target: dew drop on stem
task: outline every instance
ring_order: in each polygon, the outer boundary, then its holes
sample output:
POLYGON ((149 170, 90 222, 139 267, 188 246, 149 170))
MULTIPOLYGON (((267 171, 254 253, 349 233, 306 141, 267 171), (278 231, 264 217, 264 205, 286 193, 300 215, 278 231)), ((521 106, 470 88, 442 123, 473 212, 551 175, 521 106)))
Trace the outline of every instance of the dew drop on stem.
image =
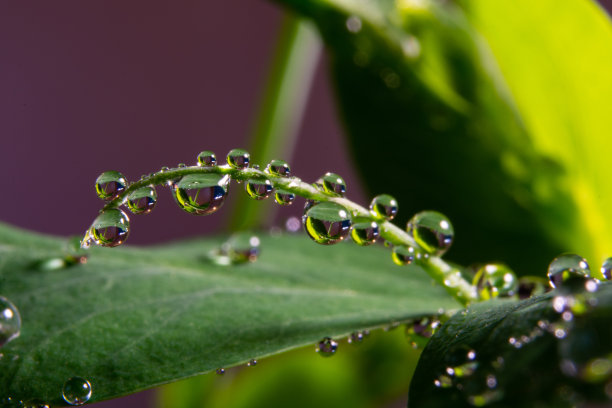
POLYGON ((355 243, 364 246, 370 245, 376 242, 380 234, 380 230, 378 224, 375 222, 367 220, 354 220, 353 225, 351 231, 351 237, 355 243))
POLYGON ((244 169, 249 167, 250 159, 250 154, 246 151, 242 149, 232 149, 228 154, 226 159, 229 166, 235 169, 244 169))
POLYGON ((117 209, 109 209, 99 214, 93 222, 90 231, 90 236, 95 243, 102 246, 113 247, 120 245, 125 242, 129 234, 130 225, 128 216, 121 210, 117 209))
POLYGON ((444 215, 435 211, 424 211, 414 215, 407 225, 407 230, 418 245, 425 251, 430 254, 437 256, 443 255, 450 247, 454 238, 454 231, 449 219, 444 215))
POLYGON ((394 263, 400 266, 411 264, 415 260, 416 252, 413 247, 400 245, 393 248, 391 256, 394 263))
POLYGON ((96 180, 95 185, 95 189, 98 197, 104 200, 110 200, 119 194, 124 191, 127 185, 127 181, 125 177, 119 172, 115 171, 106 171, 101 174, 96 180))
POLYGON ((214 167, 217 163, 217 161, 215 153, 211 151, 205 150, 200 153, 197 158, 197 162, 198 166, 205 167, 214 167))
POLYGON ((288 163, 282 160, 272 160, 266 167, 265 171, 272 175, 280 177, 289 177, 291 174, 290 165, 289 167, 288 163))
POLYGON ((278 204, 288 206, 286 205, 291 205, 294 201, 296 196, 294 195, 296 194, 283 190, 277 190, 275 193, 275 200, 278 204))
POLYGON ((273 193, 274 189, 269 179, 263 180, 249 179, 245 184, 245 189, 249 196, 254 199, 258 200, 262 200, 267 198, 273 193))
POLYGON ((315 185, 319 190, 334 196, 344 196, 346 189, 346 184, 343 178, 337 174, 328 172, 317 180, 315 183, 315 185))
POLYGON ((373 198, 370 204, 370 209, 373 214, 378 217, 382 218, 386 220, 391 220, 397 215, 398 209, 398 204, 395 198, 389 195, 385 194, 381 194, 373 198))
POLYGON ((228 193, 230 178, 228 175, 220 175, 209 173, 204 174, 192 174, 184 176, 172 186, 175 200, 181 209, 189 213, 197 215, 208 215, 213 213, 219 209, 224 203, 228 193))
POLYGON ((582 257, 575 254, 567 253, 559 256, 552 260, 548 268, 548 274, 547 274, 551 287, 556 288, 563 286, 571 286, 582 281, 590 276, 590 269, 586 260, 582 257))
POLYGON ((312 205, 306 212, 303 218, 304 227, 309 237, 317 243, 327 245, 334 244, 343 240, 348 236, 352 224, 349 212, 341 205, 331 202, 321 202, 312 205))
POLYGON ((157 202, 157 194, 155 188, 152 186, 147 186, 136 189, 128 195, 127 202, 127 206, 133 214, 147 214, 151 212, 155 206, 157 202))
POLYGON ((511 269, 503 264, 488 264, 478 269, 473 280, 473 285, 476 286, 480 299, 486 300, 498 297, 507 297, 512 296, 518 291, 518 279, 511 269))

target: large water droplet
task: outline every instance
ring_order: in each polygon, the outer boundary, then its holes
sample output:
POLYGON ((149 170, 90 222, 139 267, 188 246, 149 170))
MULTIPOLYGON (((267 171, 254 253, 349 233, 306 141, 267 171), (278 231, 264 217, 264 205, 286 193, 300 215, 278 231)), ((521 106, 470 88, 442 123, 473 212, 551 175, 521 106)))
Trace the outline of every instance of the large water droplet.
POLYGON ((275 200, 278 204, 283 205, 291 205, 295 199, 295 194, 284 190, 277 190, 275 194, 275 200))
POLYGON ((381 194, 373 198, 373 199, 370 205, 370 210, 377 216, 383 218, 387 220, 392 220, 396 215, 398 211, 398 204, 395 198, 389 195, 385 194, 381 194))
POLYGON ((280 177, 289 177, 291 173, 290 167, 289 167, 288 163, 282 160, 272 160, 266 167, 265 171, 272 175, 280 177))
POLYGON ((270 180, 260 180, 250 179, 245 184, 245 189, 251 198, 258 200, 262 200, 267 198, 271 195, 274 190, 270 180))
POLYGON ((91 398, 92 394, 92 388, 90 383, 86 379, 79 377, 72 377, 65 382, 62 391, 62 395, 64 399, 68 404, 73 405, 81 405, 87 402, 91 398))
POLYGON ((392 259, 394 263, 400 266, 406 265, 412 263, 417 255, 413 247, 407 246, 394 246, 392 253, 392 259))
POLYGON ((335 354, 337 350, 338 343, 329 337, 326 337, 317 344, 316 351, 320 355, 324 357, 329 357, 335 354))
POLYGON ((0 296, 0 348, 20 335, 21 325, 21 318, 17 307, 5 297, 0 296))
POLYGON ((230 178, 228 175, 207 174, 191 174, 185 176, 176 183, 173 184, 173 189, 174 197, 177 203, 184 211, 197 215, 206 215, 211 214, 218 210, 223 204, 227 195, 230 178))
POLYGON ((438 256, 442 255, 448 250, 452 243, 454 236, 454 231, 449 219, 444 215, 435 211, 425 211, 415 214, 407 225, 407 230, 419 246, 429 253, 438 256))
POLYGON ((303 220, 305 230, 309 236, 317 243, 327 245, 339 242, 347 237, 350 231, 351 221, 348 211, 341 205, 331 202, 321 202, 313 205, 307 210, 303 220))
POLYGON ((129 234, 129 218, 122 210, 116 209, 109 209, 99 214, 92 224, 90 231, 91 237, 96 244, 109 247, 114 247, 122 244, 127 238, 129 234))
POLYGON ((104 200, 110 200, 120 193, 125 190, 127 184, 127 180, 120 172, 114 171, 106 171, 99 176, 96 180, 95 187, 98 197, 104 200))
POLYGON ((343 196, 346 191, 346 184, 342 177, 334 173, 328 172, 317 180, 315 183, 315 186, 322 191, 336 196, 343 196))
POLYGON ((601 272, 605 280, 612 280, 612 257, 605 259, 600 269, 601 272))
POLYGON ((157 196, 155 188, 152 186, 146 186, 137 189, 130 193, 127 199, 127 205, 131 212, 135 214, 147 214, 151 212, 155 206, 157 201, 157 196))
POLYGON ((242 149, 232 149, 227 156, 227 162, 229 166, 235 169, 243 169, 249 167, 250 158, 250 154, 246 151, 242 149))
POLYGON ((561 254, 551 262, 548 268, 548 276, 550 284, 553 288, 557 288, 569 284, 576 281, 582 281, 590 276, 590 269, 586 260, 577 254, 561 254))
POLYGON ((506 297, 514 295, 518 289, 518 280, 515 274, 506 265, 500 264, 488 264, 479 269, 476 273, 473 280, 473 285, 475 285, 482 300, 486 300, 500 296, 501 297, 506 297))
POLYGON ((216 165, 217 161, 215 153, 211 151, 205 150, 207 151, 203 151, 197 156, 198 165, 202 167, 212 167, 216 165))
POLYGON ((351 237, 353 241, 360 245, 364 246, 369 245, 375 243, 380 234, 379 227, 377 223, 372 221, 366 220, 354 220, 353 226, 351 232, 351 237))

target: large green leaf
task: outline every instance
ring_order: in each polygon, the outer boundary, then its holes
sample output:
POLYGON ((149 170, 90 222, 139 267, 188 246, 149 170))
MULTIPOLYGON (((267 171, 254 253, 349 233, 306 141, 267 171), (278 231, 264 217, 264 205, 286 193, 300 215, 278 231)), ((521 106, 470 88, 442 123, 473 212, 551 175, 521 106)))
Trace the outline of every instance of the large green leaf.
POLYGON ((612 315, 612 285, 604 283, 596 293, 578 292, 572 294, 556 291, 543 296, 522 301, 484 302, 454 315, 431 339, 421 356, 410 387, 409 401, 411 406, 428 408, 444 406, 463 407, 477 406, 508 407, 568 407, 606 400, 611 397, 609 381, 612 377, 612 328, 609 323, 612 315), (563 318, 562 311, 571 314, 563 318))
POLYGON ((437 312, 439 308, 454 308, 458 305, 417 266, 397 267, 390 261, 388 251, 380 247, 363 248, 349 243, 327 247, 317 245, 304 236, 261 236, 261 257, 256 263, 222 267, 207 260, 207 254, 220 245, 219 239, 197 240, 147 249, 131 248, 111 249, 93 248, 87 264, 52 270, 41 268, 47 259, 64 256, 64 239, 36 235, 4 226, 0 226, 0 294, 12 300, 21 312, 23 323, 22 334, 3 348, 0 363, 0 389, 3 398, 23 399, 38 398, 60 405, 62 384, 71 376, 86 377, 93 385, 93 402, 129 393, 173 380, 230 366, 315 342, 326 336, 344 336, 352 331, 437 312))
MULTIPOLYGON (((587 86, 575 86, 606 75, 612 66, 609 56, 612 49, 609 25, 602 13, 588 2, 543 3, 533 10, 530 2, 498 1, 464 2, 476 11, 481 23, 476 27, 457 2, 430 0, 389 0, 376 2, 367 0, 281 0, 317 23, 331 54, 331 64, 340 107, 358 167, 372 194, 389 193, 399 199, 400 223, 416 212, 430 208, 446 213, 454 223, 458 239, 447 256, 464 264, 501 259, 520 273, 541 274, 550 259, 565 250, 584 251, 585 256, 602 256, 608 224, 600 222, 605 213, 607 197, 598 202, 599 193, 610 190, 603 160, 591 161, 609 156, 610 144, 603 141, 609 115, 605 115, 607 92, 595 98, 593 89, 576 98, 587 86), (511 88, 507 86, 495 59, 476 28, 487 26, 487 38, 496 36, 495 51, 499 53, 504 75, 512 71, 511 88), (521 60, 523 70, 516 70, 505 62, 521 60), (589 103, 574 111, 574 102, 591 98, 589 103), (524 71, 538 65, 523 83, 524 71), (571 150, 578 138, 584 142, 579 149, 571 150), (578 166, 583 168, 578 179, 572 173, 578 166), (551 52, 564 58, 544 59, 551 52), (564 96, 565 88, 573 89, 570 98, 564 96), (577 50, 583 43, 588 50, 583 54, 577 50), (561 141, 556 139, 559 127, 563 129, 561 141), (543 41, 530 33, 545 34, 543 41), (556 93, 548 94, 545 90, 556 87, 556 93), (556 103, 541 108, 551 98, 556 103), (567 41, 573 45, 564 55, 567 41), (564 149, 561 156, 553 147, 564 149)), ((604 91, 612 79, 604 78, 604 91)))

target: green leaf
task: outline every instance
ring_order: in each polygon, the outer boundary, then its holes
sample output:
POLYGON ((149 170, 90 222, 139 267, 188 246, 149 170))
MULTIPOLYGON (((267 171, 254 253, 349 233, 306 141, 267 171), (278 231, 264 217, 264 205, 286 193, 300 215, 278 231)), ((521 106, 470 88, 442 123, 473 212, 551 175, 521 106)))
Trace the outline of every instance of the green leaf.
POLYGON ((222 243, 219 239, 198 240, 151 248, 92 249, 87 264, 57 269, 44 268, 50 258, 64 258, 64 240, 54 237, 44 237, 5 226, 0 226, 1 267, 0 293, 10 299, 20 310, 23 322, 22 334, 3 348, 0 363, 0 386, 3 396, 26 400, 35 397, 61 406, 62 383, 71 376, 87 377, 93 388, 93 402, 133 392, 167 382, 234 365, 316 342, 326 336, 344 336, 355 330, 378 326, 459 306, 441 287, 433 286, 427 274, 417 266, 397 267, 390 262, 388 251, 380 247, 363 248, 349 243, 326 247, 315 244, 303 235, 261 236, 261 256, 256 263, 225 267, 214 264, 206 257, 222 243))
MULTIPOLYGON (((405 222, 412 214, 428 208, 445 213, 453 223, 458 236, 447 257, 464 264, 487 261, 504 261, 520 274, 541 274, 550 260, 564 250, 584 251, 584 256, 600 256, 608 246, 606 236, 607 198, 612 195, 603 158, 609 156, 610 144, 604 140, 609 115, 604 114, 606 92, 593 99, 592 86, 573 87, 609 72, 610 26, 596 7, 572 2, 539 4, 530 18, 532 6, 529 2, 499 1, 465 2, 468 9, 482 10, 479 21, 488 28, 487 37, 500 36, 493 48, 500 57, 503 75, 512 70, 511 87, 506 84, 494 58, 470 17, 456 2, 429 0, 412 1, 322 0, 282 0, 288 5, 316 22, 329 49, 340 110, 346 126, 357 166, 371 194, 388 193, 399 199, 399 223, 405 222), (576 48, 583 44, 588 49, 587 58, 574 58, 578 53, 565 52, 565 42, 557 39, 560 32, 576 48), (523 70, 538 65, 523 83, 524 72, 506 64, 505 59, 522 63, 523 70), (546 144, 564 149, 564 155, 542 149, 542 132, 546 132, 546 144), (573 135, 568 143, 556 139, 559 126, 573 135), (545 42, 531 36, 532 28, 539 34, 546 30, 545 42), (541 104, 551 98, 555 100, 539 117, 541 104), (579 102, 592 98, 578 110, 573 109, 577 93, 579 102), (550 52, 563 55, 562 59, 543 59, 550 52), (572 151, 571 146, 579 139, 586 144, 572 151), (579 180, 572 172, 583 166, 579 180), (574 90, 567 99, 563 94, 568 87, 574 90), (575 117, 580 117, 581 128, 574 125, 575 117), (557 88, 554 94, 545 93, 547 88, 557 88), (527 89, 519 96, 514 88, 527 89), (554 17, 543 15, 554 9, 554 17), (516 36, 514 22, 521 33, 516 36), (530 99, 536 92, 540 99, 530 99)), ((604 78, 604 91, 612 79, 604 78)))
POLYGON ((452 406, 457 407, 483 406, 510 407, 549 407, 574 406, 578 403, 604 401, 608 398, 605 392, 606 382, 612 378, 612 329, 609 323, 612 313, 612 284, 601 284, 597 293, 584 292, 571 294, 555 291, 546 295, 522 301, 490 301, 477 304, 453 316, 432 338, 422 353, 411 384, 409 398, 411 406, 426 407, 452 406), (566 321, 553 309, 553 300, 557 297, 574 303, 572 321, 566 321), (436 380, 441 381, 441 386, 434 385, 436 380))

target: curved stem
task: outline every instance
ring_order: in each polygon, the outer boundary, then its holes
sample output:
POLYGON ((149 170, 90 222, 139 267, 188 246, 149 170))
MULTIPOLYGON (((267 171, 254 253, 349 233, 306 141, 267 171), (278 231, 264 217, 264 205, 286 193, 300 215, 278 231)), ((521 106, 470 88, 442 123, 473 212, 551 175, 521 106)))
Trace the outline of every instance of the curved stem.
MULTIPOLYGON (((233 179, 241 181, 252 180, 269 180, 275 189, 280 189, 308 199, 320 202, 334 202, 343 206, 355 217, 362 217, 378 223, 380 228, 380 236, 390 244, 410 246, 424 254, 425 252, 408 233, 383 218, 375 216, 367 209, 343 197, 333 196, 322 191, 296 177, 277 177, 258 169, 251 168, 241 169, 234 169, 227 165, 208 167, 191 166, 160 171, 131 184, 117 196, 103 207, 103 211, 121 206, 132 192, 139 188, 154 185, 162 185, 171 183, 189 174, 203 174, 208 173, 230 175, 233 179)), ((427 257, 422 257, 418 261, 423 268, 437 283, 442 285, 452 296, 464 305, 477 300, 477 295, 473 286, 462 277, 459 269, 447 263, 438 257, 427 257)))

